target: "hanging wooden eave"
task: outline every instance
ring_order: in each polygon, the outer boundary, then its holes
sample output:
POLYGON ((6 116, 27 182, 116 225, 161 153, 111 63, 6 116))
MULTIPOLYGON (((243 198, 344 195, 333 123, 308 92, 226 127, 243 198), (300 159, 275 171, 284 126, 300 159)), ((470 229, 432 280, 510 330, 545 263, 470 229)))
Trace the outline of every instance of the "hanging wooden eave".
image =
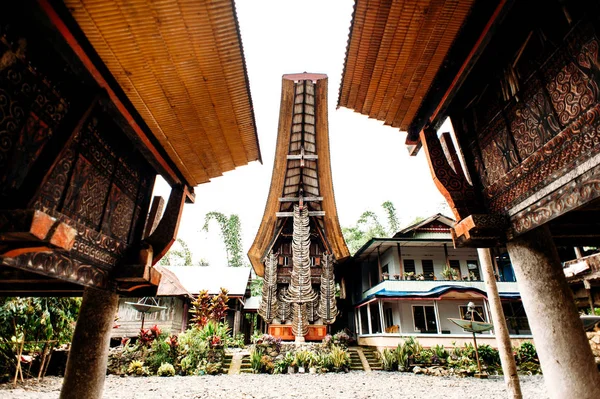
POLYGON ((466 19, 468 17, 475 0, 411 0, 401 1, 377 0, 373 1, 357 0, 348 43, 343 76, 338 99, 338 106, 346 107, 404 131, 408 130, 466 19))
POLYGON ((278 132, 272 178, 263 217, 254 241, 248 253, 250 261, 256 273, 261 277, 264 272, 263 258, 270 249, 280 231, 281 224, 278 218, 290 203, 285 201, 283 194, 286 190, 297 193, 297 189, 290 188, 290 179, 286 179, 288 169, 294 168, 295 162, 291 162, 288 154, 292 129, 292 119, 294 104, 294 92, 295 82, 303 80, 310 80, 315 82, 315 113, 316 163, 316 170, 319 192, 318 202, 322 211, 315 217, 322 221, 322 229, 330 251, 338 262, 350 257, 349 251, 344 240, 338 218, 334 195, 330 158, 327 107, 327 75, 305 73, 284 75, 282 79, 282 88, 278 132))
MULTIPOLYGON (((241 40, 233 0, 202 2, 187 0, 145 1, 64 0, 64 4, 87 40, 142 119, 170 161, 191 186, 203 183, 230 170, 261 158, 241 40)), ((46 0, 39 0, 42 5, 48 8, 46 0)))

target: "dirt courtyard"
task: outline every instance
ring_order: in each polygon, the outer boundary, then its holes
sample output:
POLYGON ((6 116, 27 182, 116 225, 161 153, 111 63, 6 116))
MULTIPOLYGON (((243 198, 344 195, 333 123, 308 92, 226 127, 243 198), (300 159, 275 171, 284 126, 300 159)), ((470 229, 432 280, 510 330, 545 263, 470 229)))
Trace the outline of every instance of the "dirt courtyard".
MULTIPOLYGON (((276 375, 252 374, 187 377, 129 377, 107 376, 103 398, 120 399, 140 398, 247 399, 298 399, 302 398, 321 399, 333 399, 370 398, 383 399, 398 398, 457 399, 478 398, 487 399, 508 397, 502 377, 492 377, 488 380, 480 380, 473 378, 437 377, 401 373, 377 372, 370 373, 360 372, 351 372, 346 374, 302 375, 276 375)), ((48 377, 41 383, 26 383, 15 388, 10 384, 0 385, 0 396, 4 399, 27 399, 58 398, 62 381, 60 377, 48 377)), ((520 377, 524 398, 539 399, 547 398, 542 376, 520 377)))

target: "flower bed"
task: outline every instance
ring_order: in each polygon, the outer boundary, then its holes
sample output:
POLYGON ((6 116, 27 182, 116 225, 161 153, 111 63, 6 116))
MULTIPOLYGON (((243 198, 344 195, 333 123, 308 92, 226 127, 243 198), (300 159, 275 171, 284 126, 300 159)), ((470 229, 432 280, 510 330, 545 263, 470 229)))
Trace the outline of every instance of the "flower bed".
MULTIPOLYGON (((383 370, 390 371, 413 372, 417 374, 471 376, 478 372, 474 346, 466 343, 462 348, 455 345, 450 348, 446 348, 440 344, 428 349, 423 348, 415 338, 411 337, 393 350, 384 349, 381 355, 383 370)), ((535 348, 531 342, 523 342, 520 347, 513 350, 518 369, 521 374, 541 374, 539 362, 535 348)), ((502 372, 498 350, 488 345, 479 345, 477 351, 483 371, 489 374, 501 374, 502 372)))
POLYGON ((250 359, 253 372, 278 374, 291 373, 311 373, 342 372, 348 371, 350 360, 346 345, 349 341, 349 336, 340 335, 335 339, 328 335, 322 343, 284 344, 277 338, 265 334, 255 338, 255 342, 250 352, 250 359))

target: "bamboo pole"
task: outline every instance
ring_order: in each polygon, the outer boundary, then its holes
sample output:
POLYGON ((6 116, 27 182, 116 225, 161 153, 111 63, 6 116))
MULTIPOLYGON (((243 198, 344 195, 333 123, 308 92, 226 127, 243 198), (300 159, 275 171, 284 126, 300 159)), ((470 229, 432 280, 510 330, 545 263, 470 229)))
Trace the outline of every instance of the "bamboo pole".
POLYGON ((19 374, 21 378, 21 382, 24 382, 23 374, 22 372, 21 359, 25 342, 25 333, 23 333, 23 338, 20 344, 21 344, 18 350, 17 360, 17 364, 13 384, 16 385, 18 380, 19 374))
POLYGON ((522 399, 522 395, 516 365, 512 351, 512 346, 497 287, 493 269, 493 264, 490 249, 484 248, 478 248, 478 254, 482 268, 482 272, 487 292, 489 307, 493 323, 500 356, 501 364, 510 397, 514 399, 522 399))

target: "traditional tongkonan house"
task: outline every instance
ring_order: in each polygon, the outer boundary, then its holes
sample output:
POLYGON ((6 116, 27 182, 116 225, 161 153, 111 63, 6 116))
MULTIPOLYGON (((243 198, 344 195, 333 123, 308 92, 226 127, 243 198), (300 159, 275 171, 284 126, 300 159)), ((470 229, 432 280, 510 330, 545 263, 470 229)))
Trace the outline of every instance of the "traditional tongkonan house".
MULTIPOLYGON (((357 0, 353 19, 338 104, 379 120, 408 134, 406 142, 412 156, 422 150, 428 159, 434 182, 449 204, 457 222, 452 231, 455 246, 477 247, 482 261, 482 274, 491 276, 492 267, 488 248, 506 245, 512 261, 550 397, 600 398, 600 377, 560 263, 556 246, 598 246, 600 239, 599 221, 600 174, 600 2, 594 1, 531 0, 411 0, 407 1, 357 0), (449 116, 454 134, 438 131, 449 116)), ((493 304, 497 295, 489 294, 494 324, 502 329, 501 308, 493 304)), ((486 283, 489 290, 498 291, 491 277, 486 283)), ((513 381, 512 373, 505 370, 507 381, 513 381)), ((500 345, 501 352, 511 349, 500 345)))
POLYGON ((105 377, 108 345, 119 296, 153 296, 162 275, 153 267, 174 242, 184 204, 194 201, 194 187, 235 168, 260 159, 259 149, 242 47, 233 2, 229 0, 202 2, 188 0, 142 1, 21 0, 3 3, 0 15, 0 295, 82 295, 83 299, 67 366, 61 398, 100 398, 105 377), (155 176, 161 175, 172 188, 167 204, 158 198, 150 205, 155 176))
POLYGON ((336 211, 330 163, 327 109, 327 76, 323 74, 302 73, 283 75, 278 136, 271 185, 263 218, 254 242, 247 254, 257 275, 264 277, 262 300, 258 313, 268 324, 268 333, 286 340, 301 342, 308 340, 321 340, 327 333, 327 326, 333 324, 338 314, 336 299, 335 265, 349 257, 349 252, 342 235, 336 211))

